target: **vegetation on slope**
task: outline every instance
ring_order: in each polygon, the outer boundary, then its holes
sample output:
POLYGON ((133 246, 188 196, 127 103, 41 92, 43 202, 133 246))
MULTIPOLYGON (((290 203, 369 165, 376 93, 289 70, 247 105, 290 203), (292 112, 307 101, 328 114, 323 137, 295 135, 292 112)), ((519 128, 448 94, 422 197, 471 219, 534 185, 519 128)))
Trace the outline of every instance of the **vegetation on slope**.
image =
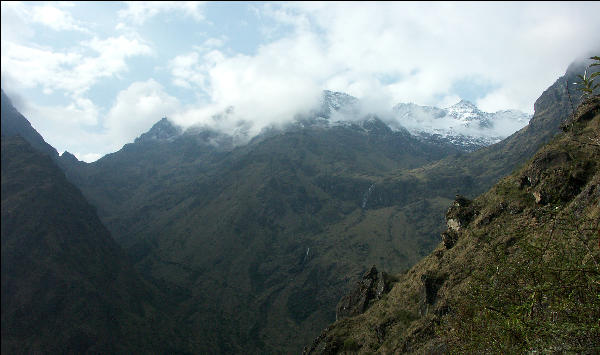
POLYGON ((200 141, 197 136, 183 136, 173 142, 138 142, 93 164, 67 168, 68 174, 97 206, 107 225, 136 262, 139 269, 173 290, 184 290, 177 313, 182 324, 189 324, 198 351, 238 352, 243 351, 292 351, 300 349, 324 325, 334 320, 333 305, 345 290, 347 280, 362 272, 364 266, 375 262, 392 270, 406 269, 428 252, 436 241, 436 235, 417 239, 417 228, 422 225, 443 223, 422 218, 430 210, 442 211, 448 199, 422 199, 403 206, 372 209, 368 190, 385 172, 402 166, 412 168, 438 159, 446 154, 442 148, 423 144, 407 135, 396 134, 376 120, 368 132, 359 127, 317 128, 285 131, 231 151, 220 151, 200 141))
POLYGON ((484 353, 563 352, 592 353, 600 351, 600 266, 600 165, 600 98, 596 96, 582 105, 574 116, 563 125, 564 132, 539 151, 528 164, 494 186, 491 190, 472 201, 459 198, 447 213, 448 229, 444 234, 444 240, 435 251, 404 274, 390 292, 361 315, 336 322, 306 349, 308 353, 361 352, 393 353, 398 352, 422 353, 441 352, 462 353, 467 352, 484 353))

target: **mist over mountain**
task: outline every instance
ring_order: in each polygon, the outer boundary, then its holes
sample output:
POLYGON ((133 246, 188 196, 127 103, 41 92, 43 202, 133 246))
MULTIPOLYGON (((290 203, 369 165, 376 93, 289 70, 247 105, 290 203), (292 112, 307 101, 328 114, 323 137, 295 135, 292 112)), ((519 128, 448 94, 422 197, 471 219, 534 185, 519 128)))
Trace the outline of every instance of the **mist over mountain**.
POLYGON ((444 109, 433 107, 410 104, 398 104, 393 108, 398 124, 407 129, 413 134, 423 139, 436 140, 445 140, 456 146, 470 151, 498 142, 524 127, 532 116, 516 110, 506 110, 493 113, 483 112, 470 102, 463 100, 458 103, 444 109))
POLYGON ((321 127, 346 126, 363 127, 374 120, 381 122, 394 131, 408 132, 420 140, 444 146, 450 145, 459 150, 470 151, 498 142, 526 125, 530 116, 516 110, 508 110, 491 113, 482 112, 473 104, 464 100, 445 109, 411 104, 398 104, 389 110, 382 108, 375 109, 352 96, 345 93, 324 90, 318 104, 304 113, 294 115, 293 119, 281 120, 276 124, 262 127, 258 134, 252 123, 238 118, 243 116, 232 107, 212 116, 212 121, 217 125, 197 124, 185 129, 176 123, 178 119, 164 118, 158 122, 147 132, 136 138, 135 142, 151 139, 163 140, 168 139, 172 140, 179 135, 210 135, 211 144, 223 150, 233 149, 233 147, 246 144, 255 138, 260 139, 276 132, 313 127, 321 127), (231 121, 239 120, 233 129, 231 121))

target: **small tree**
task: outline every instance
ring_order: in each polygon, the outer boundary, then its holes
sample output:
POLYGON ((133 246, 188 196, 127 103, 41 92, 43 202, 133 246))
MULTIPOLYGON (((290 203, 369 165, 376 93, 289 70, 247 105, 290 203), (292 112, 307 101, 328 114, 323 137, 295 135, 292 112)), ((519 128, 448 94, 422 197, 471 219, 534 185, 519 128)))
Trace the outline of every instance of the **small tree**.
POLYGON ((588 75, 588 69, 595 66, 600 66, 600 56, 589 57, 596 62, 589 65, 585 70, 583 75, 577 75, 580 81, 573 84, 579 85, 578 90, 582 92, 581 98, 586 99, 594 95, 594 90, 600 87, 600 83, 594 83, 595 78, 599 76, 600 72, 595 72, 588 75))

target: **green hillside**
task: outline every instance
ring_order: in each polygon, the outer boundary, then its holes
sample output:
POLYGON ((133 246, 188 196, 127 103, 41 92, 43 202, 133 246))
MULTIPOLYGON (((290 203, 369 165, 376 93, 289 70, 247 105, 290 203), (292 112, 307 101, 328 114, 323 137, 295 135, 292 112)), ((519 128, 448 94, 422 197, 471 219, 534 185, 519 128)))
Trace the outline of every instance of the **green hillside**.
POLYGON ((461 197, 456 199, 446 214, 447 226, 443 242, 429 255, 408 271, 400 275, 392 290, 378 301, 374 298, 367 311, 357 316, 341 319, 329 327, 305 349, 305 353, 526 353, 597 353, 600 349, 600 301, 600 253, 598 241, 600 224, 600 97, 596 96, 579 107, 575 116, 568 119, 563 125, 564 132, 540 149, 528 163, 492 187, 489 191, 472 201, 461 197))

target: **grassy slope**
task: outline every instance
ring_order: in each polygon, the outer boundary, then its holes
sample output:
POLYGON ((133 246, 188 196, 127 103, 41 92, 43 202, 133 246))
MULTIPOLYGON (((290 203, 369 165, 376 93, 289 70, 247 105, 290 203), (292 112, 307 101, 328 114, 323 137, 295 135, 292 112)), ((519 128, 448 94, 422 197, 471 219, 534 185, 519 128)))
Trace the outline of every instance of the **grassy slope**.
POLYGON ((600 304, 597 297, 600 292, 600 253, 597 234, 600 227, 600 175, 598 163, 600 159, 600 100, 597 96, 596 102, 579 108, 577 119, 571 128, 538 151, 528 164, 494 186, 491 190, 474 200, 475 217, 459 231, 457 245, 447 250, 443 244, 407 272, 384 299, 376 303, 364 314, 337 322, 324 331, 307 352, 313 353, 356 352, 365 353, 430 352, 457 352, 592 351, 600 350, 600 330, 596 321, 600 318, 600 304), (535 196, 538 192, 544 198, 537 204, 535 196))

